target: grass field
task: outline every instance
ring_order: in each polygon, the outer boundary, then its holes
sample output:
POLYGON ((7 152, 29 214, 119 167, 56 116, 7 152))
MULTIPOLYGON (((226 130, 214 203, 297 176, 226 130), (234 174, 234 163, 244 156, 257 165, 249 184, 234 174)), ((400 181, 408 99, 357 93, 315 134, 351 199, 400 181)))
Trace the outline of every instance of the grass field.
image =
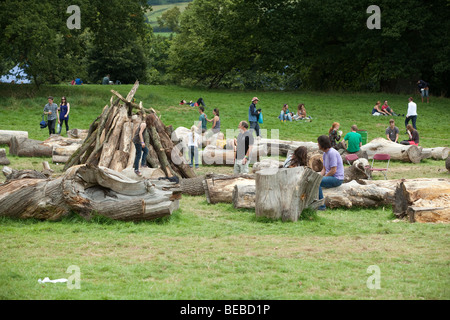
MULTIPOLYGON (((152 222, 130 223, 96 218, 88 222, 73 214, 58 222, 22 221, 0 218, 0 299, 274 299, 449 299, 450 269, 449 226, 442 224, 413 224, 395 220, 390 207, 345 210, 337 209, 309 214, 296 224, 256 219, 252 210, 236 210, 229 204, 208 205, 204 197, 183 196, 179 210, 170 217, 152 222), (81 274, 81 290, 69 290, 65 284, 39 284, 37 280, 47 276, 53 279, 70 277, 65 271, 72 265, 79 266, 81 274), (366 282, 371 274, 366 271, 373 264, 380 268, 381 290, 368 289, 366 282)), ((397 113, 406 113, 408 96, 369 93, 262 92, 191 89, 173 86, 140 86, 135 99, 159 111, 166 125, 190 127, 199 117, 196 108, 177 106, 180 99, 195 100, 202 96, 207 104, 206 113, 211 117, 213 108, 219 108, 223 131, 227 128, 234 129, 240 120, 246 120, 251 97, 258 96, 264 116, 263 129, 278 129, 280 138, 315 142, 318 135, 326 134, 333 121, 339 121, 345 134, 353 123, 368 131, 369 140, 383 135, 390 118, 370 116, 370 111, 375 101, 386 99, 397 113), (276 118, 285 102, 293 109, 301 102, 305 103, 307 112, 314 118, 310 123, 280 123, 276 118)), ((112 87, 125 96, 132 86, 44 86, 37 92, 30 86, 0 85, 0 130, 26 130, 32 139, 45 140, 48 136, 48 129, 40 129, 38 125, 48 94, 58 98, 65 94, 72 105, 70 123, 71 128, 87 129, 111 98, 112 87)), ((422 104, 416 96, 419 117, 417 123, 422 147, 449 146, 447 134, 450 122, 449 99, 431 97, 431 104, 422 104)), ((443 161, 426 160, 419 164, 392 163, 389 178, 449 177, 443 161)), ((41 171, 41 161, 50 159, 20 158, 9 156, 12 168, 34 168, 41 171)), ((211 171, 231 174, 231 168, 204 166, 199 171, 200 175, 211 171)), ((50 164, 57 174, 61 173, 62 165, 50 164)), ((404 118, 398 117, 397 125, 404 129, 404 118)), ((402 129, 400 138, 407 137, 402 129)))

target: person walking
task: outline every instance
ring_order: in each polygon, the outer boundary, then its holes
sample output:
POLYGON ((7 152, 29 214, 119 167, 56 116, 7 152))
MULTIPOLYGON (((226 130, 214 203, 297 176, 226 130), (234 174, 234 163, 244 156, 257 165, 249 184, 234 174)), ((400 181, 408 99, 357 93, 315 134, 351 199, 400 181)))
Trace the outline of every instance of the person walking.
POLYGON ((52 101, 55 99, 51 96, 49 96, 48 99, 48 103, 44 106, 43 113, 47 115, 49 134, 49 135, 54 134, 55 134, 55 125, 58 118, 58 105, 52 101))
POLYGON ((424 97, 428 98, 427 99, 427 103, 429 103, 429 84, 423 80, 419 80, 417 83, 419 89, 421 94, 422 100, 422 104, 424 101, 424 97))
POLYGON ((251 105, 249 107, 248 120, 250 124, 250 129, 251 131, 255 130, 256 134, 256 136, 260 138, 260 129, 258 121, 259 120, 260 110, 256 110, 256 105, 259 101, 258 97, 253 97, 251 105))
POLYGON ((389 124, 390 122, 390 125, 386 130, 385 132, 387 140, 389 140, 396 143, 398 142, 399 132, 399 128, 395 126, 395 122, 394 119, 390 119, 389 124))
MULTIPOLYGON (((323 193, 322 188, 331 188, 340 186, 343 182, 344 178, 344 170, 342 158, 338 151, 331 147, 331 143, 329 137, 325 135, 321 135, 323 136, 318 137, 318 145, 320 150, 324 152, 323 155, 323 168, 320 173, 323 177, 321 183, 319 187, 319 200, 323 199, 323 193)), ((317 208, 320 210, 326 210, 325 204, 317 208)))
POLYGON ((200 140, 200 136, 196 131, 199 129, 195 126, 191 126, 191 130, 188 134, 188 145, 190 160, 190 164, 188 165, 192 168, 193 168, 194 158, 195 160, 195 168, 199 170, 198 149, 199 144, 200 140))
POLYGON ((347 133, 345 137, 344 136, 344 141, 348 141, 347 152, 350 153, 355 153, 359 152, 360 148, 362 145, 362 138, 360 134, 356 132, 358 130, 357 125, 353 125, 351 128, 351 132, 347 133))
POLYGON ((59 113, 58 121, 59 127, 57 134, 60 134, 62 129, 63 122, 65 123, 66 131, 66 135, 69 130, 69 125, 68 125, 70 109, 70 103, 67 102, 67 99, 64 95, 61 99, 61 102, 58 109, 59 113))
POLYGON ((417 104, 415 103, 414 102, 412 97, 411 97, 407 100, 409 101, 408 106, 407 112, 405 120, 405 126, 406 128, 410 120, 412 121, 412 124, 413 128, 417 130, 416 126, 417 114, 417 104))
POLYGON ((139 176, 143 175, 139 170, 140 164, 143 168, 147 167, 146 163, 146 159, 149 151, 145 144, 143 135, 146 128, 146 122, 142 118, 142 113, 137 121, 141 121, 135 130, 134 135, 132 140, 135 146, 136 151, 134 165, 134 172, 139 176))
POLYGON ((249 172, 249 167, 248 169, 250 159, 251 151, 254 143, 254 139, 252 133, 248 130, 250 125, 245 121, 241 121, 238 126, 240 132, 237 137, 234 141, 235 149, 235 153, 234 174, 245 174, 249 172))

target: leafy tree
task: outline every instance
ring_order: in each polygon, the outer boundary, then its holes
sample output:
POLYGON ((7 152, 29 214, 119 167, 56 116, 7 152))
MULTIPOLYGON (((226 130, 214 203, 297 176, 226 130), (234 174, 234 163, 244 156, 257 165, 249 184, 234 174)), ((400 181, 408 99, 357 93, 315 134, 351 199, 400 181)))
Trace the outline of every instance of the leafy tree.
POLYGON ((157 22, 159 26, 161 29, 165 27, 169 28, 172 32, 178 32, 179 30, 179 21, 181 13, 180 9, 176 6, 166 11, 161 15, 161 16, 157 18, 157 22))

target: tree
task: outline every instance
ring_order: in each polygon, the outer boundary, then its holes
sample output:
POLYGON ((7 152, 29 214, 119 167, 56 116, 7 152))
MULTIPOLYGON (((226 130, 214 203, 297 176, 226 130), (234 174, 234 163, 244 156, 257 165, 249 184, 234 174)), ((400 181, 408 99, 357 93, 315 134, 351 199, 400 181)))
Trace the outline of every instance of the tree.
POLYGON ((161 15, 161 16, 157 18, 157 22, 159 26, 161 29, 165 27, 169 28, 172 32, 178 32, 179 30, 179 21, 181 13, 180 9, 176 6, 166 11, 161 15))

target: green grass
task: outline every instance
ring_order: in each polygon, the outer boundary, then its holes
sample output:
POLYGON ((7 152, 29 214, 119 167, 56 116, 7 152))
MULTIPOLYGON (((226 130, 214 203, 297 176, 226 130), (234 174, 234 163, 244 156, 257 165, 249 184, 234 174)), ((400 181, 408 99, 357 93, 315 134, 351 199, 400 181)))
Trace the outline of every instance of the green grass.
MULTIPOLYGON (((204 197, 183 196, 179 210, 170 217, 152 222, 119 222, 97 217, 88 222, 74 214, 58 222, 24 221, 0 218, 0 299, 307 299, 449 299, 449 226, 442 224, 412 224, 394 219, 390 206, 373 209, 330 210, 323 212, 308 212, 295 224, 256 218, 252 210, 235 210, 231 204, 208 205, 204 197), (81 273, 81 290, 69 290, 65 284, 38 284, 38 278, 68 278, 67 268, 72 265, 79 265, 81 273), (369 290, 365 284, 368 278, 367 267, 378 265, 381 271, 381 290, 369 290)), ((389 118, 371 117, 370 112, 373 102, 387 98, 396 112, 406 112, 407 96, 363 93, 266 92, 192 89, 174 86, 142 86, 136 94, 137 101, 143 100, 144 106, 157 109, 166 125, 190 127, 199 117, 196 108, 177 106, 180 99, 195 100, 205 98, 209 117, 213 108, 219 108, 223 129, 236 127, 240 120, 246 120, 251 97, 258 95, 264 115, 263 129, 279 129, 280 138, 315 142, 318 135, 327 133, 332 121, 339 121, 344 132, 354 123, 368 131, 369 139, 383 135, 389 118), (310 123, 280 123, 275 119, 285 102, 293 109, 299 102, 305 102, 308 113, 315 119, 310 123)), ((109 101, 112 87, 126 96, 131 85, 112 86, 88 85, 80 87, 63 85, 42 87, 39 92, 33 92, 33 87, 0 85, 0 130, 28 130, 30 139, 47 139, 48 131, 39 127, 40 116, 48 95, 67 96, 72 106, 70 122, 71 128, 87 129, 109 101)), ((450 146, 446 135, 449 121, 448 99, 432 97, 430 105, 418 103, 418 126, 423 147, 450 146)), ((449 177, 443 162, 426 159, 421 164, 390 163, 389 178, 449 177)), ((9 156, 12 168, 41 170, 41 162, 47 158, 21 158, 9 156)), ((215 172, 232 173, 231 167, 202 166, 199 173, 215 172)), ((59 175, 63 166, 50 163, 59 175)), ((400 117, 398 127, 403 127, 400 117)))

